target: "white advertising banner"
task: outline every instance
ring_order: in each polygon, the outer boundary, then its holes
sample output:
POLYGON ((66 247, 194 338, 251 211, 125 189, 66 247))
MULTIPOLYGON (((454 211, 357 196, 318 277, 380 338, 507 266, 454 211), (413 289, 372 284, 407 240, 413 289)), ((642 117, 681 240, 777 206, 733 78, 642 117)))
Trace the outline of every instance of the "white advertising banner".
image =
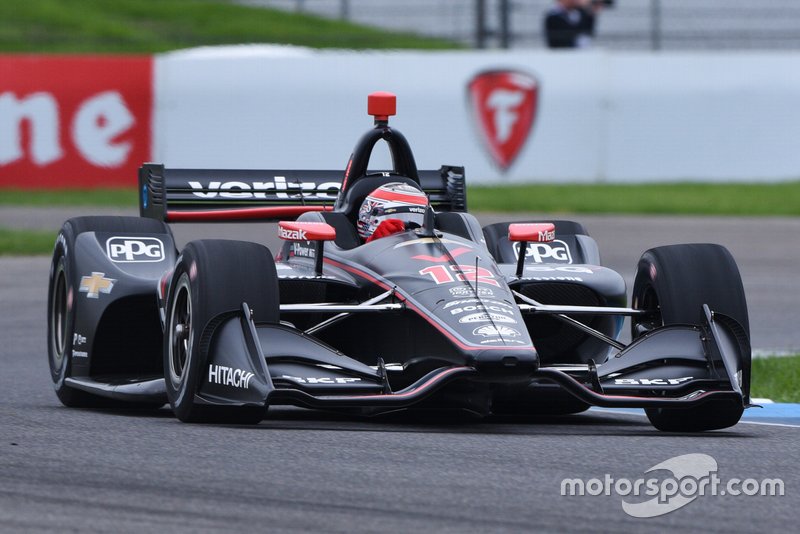
MULTIPOLYGON (((705 181, 774 181, 800 178, 800 151, 794 148, 800 136, 800 53, 670 54, 591 52, 358 52, 248 47, 225 47, 172 53, 156 57, 153 159, 172 167, 342 169, 359 136, 373 125, 366 113, 367 94, 381 90, 396 93, 398 114, 389 123, 407 136, 420 169, 438 168, 442 164, 465 166, 468 183, 705 181)), ((370 167, 378 171, 391 166, 387 151, 379 147, 370 167)))

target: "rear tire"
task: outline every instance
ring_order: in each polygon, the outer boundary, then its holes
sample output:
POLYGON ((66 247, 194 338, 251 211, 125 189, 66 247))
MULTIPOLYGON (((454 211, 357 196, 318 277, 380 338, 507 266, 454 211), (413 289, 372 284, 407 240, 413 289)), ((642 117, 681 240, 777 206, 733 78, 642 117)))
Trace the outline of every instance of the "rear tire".
MULTIPOLYGON (((746 301, 739 271, 734 259, 725 247, 712 244, 683 244, 652 248, 645 252, 639 262, 633 289, 632 308, 651 310, 648 315, 632 318, 632 338, 635 339, 650 329, 672 324, 702 324, 706 319, 701 305, 707 304, 711 310, 731 317, 742 325, 749 336, 749 320, 746 301)), ((741 417, 744 407, 736 403, 712 401, 691 409, 653 408, 644 410, 649 420, 658 430, 676 432, 695 432, 725 428, 735 425, 741 417)), ((749 394, 750 374, 750 354, 747 354, 743 370, 742 385, 744 393, 749 394)))
POLYGON ((100 216, 87 216, 69 219, 63 225, 55 243, 49 278, 47 315, 48 359, 51 377, 57 397, 64 406, 79 408, 127 409, 153 409, 162 406, 151 403, 127 402, 95 395, 70 387, 65 383, 65 379, 71 375, 72 367, 73 336, 76 317, 74 302, 79 296, 74 286, 76 267, 73 255, 78 234, 89 232, 162 233, 171 235, 171 229, 163 222, 136 217, 100 216))
POLYGON ((247 302, 253 311, 254 320, 261 322, 277 322, 279 318, 279 305, 277 275, 270 251, 261 245, 248 242, 220 240, 191 241, 183 250, 175 268, 167 302, 166 330, 164 337, 164 367, 167 395, 174 413, 179 420, 189 423, 221 423, 256 424, 262 420, 265 413, 264 406, 212 406, 195 403, 195 395, 201 383, 202 371, 206 364, 207 341, 215 325, 210 323, 219 315, 240 310, 242 302, 247 302))

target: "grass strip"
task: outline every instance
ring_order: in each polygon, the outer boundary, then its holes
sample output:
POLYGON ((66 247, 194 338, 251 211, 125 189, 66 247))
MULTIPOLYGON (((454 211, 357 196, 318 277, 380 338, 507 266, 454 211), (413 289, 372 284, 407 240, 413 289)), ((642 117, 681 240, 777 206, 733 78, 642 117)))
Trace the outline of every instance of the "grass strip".
POLYGON ((39 53, 154 53, 195 46, 252 43, 278 43, 320 48, 375 49, 447 49, 460 48, 457 44, 446 40, 390 31, 312 15, 248 6, 220 0, 5 0, 0 3, 0 52, 39 53))
POLYGON ((800 403, 800 354, 796 356, 757 358, 752 361, 751 382, 751 397, 768 398, 775 402, 792 403, 800 403))
POLYGON ((24 230, 4 228, 0 227, 0 256, 19 255, 48 255, 52 253, 55 239, 59 230, 24 230))
POLYGON ((493 187, 475 186, 468 189, 468 204, 473 211, 567 213, 658 214, 679 215, 686 214, 749 216, 800 216, 800 181, 765 184, 745 183, 710 184, 706 183, 619 184, 557 184, 514 185, 493 187))
MULTIPOLYGON (((613 184, 590 184, 496 186, 492 187, 474 186, 468 189, 468 205, 473 212, 516 212, 561 213, 697 215, 760 216, 800 216, 800 181, 772 184, 712 184, 690 183, 617 185, 613 184)), ((138 198, 134 188, 116 189, 70 190, 21 190, 9 189, 0 191, 0 205, 33 206, 85 206, 136 207, 138 198)))

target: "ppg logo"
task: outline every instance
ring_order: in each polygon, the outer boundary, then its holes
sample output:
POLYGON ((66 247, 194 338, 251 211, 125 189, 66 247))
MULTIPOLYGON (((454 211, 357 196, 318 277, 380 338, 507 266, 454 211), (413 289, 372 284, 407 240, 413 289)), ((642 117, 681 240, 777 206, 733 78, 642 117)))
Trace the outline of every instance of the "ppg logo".
POLYGON ((160 239, 149 237, 112 237, 106 242, 107 255, 112 262, 159 262, 164 260, 164 245, 160 239))
MULTIPOLYGON (((539 243, 529 242, 526 251, 526 260, 536 263, 557 263, 572 264, 572 259, 568 245, 564 241, 556 240, 549 243, 539 243)), ((520 243, 516 242, 513 245, 515 257, 519 258, 520 243)))

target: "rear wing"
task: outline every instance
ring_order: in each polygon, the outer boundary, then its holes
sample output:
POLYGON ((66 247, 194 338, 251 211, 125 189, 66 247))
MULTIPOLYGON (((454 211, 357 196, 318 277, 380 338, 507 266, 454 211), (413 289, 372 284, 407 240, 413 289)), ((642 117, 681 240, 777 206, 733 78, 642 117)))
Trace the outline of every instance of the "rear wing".
MULTIPOLYGON (((169 222, 254 220, 271 221, 293 219, 306 212, 332 210, 340 189, 343 175, 342 171, 314 170, 233 170, 169 169, 160 164, 146 163, 138 170, 140 216, 169 222)), ((466 190, 463 167, 443 166, 439 170, 419 171, 420 184, 436 211, 466 211, 466 190)))

